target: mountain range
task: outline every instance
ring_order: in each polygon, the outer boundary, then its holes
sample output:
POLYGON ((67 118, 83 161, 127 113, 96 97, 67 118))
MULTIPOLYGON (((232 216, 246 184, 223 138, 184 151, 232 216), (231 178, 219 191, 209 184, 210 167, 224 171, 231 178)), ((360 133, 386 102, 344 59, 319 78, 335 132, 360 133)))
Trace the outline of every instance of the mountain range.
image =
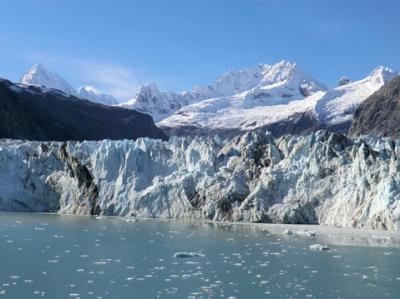
POLYGON ((380 66, 374 69, 368 76, 361 80, 353 82, 346 78, 342 78, 336 88, 329 89, 305 73, 294 63, 284 61, 272 66, 263 65, 245 73, 256 79, 250 84, 246 83, 241 85, 242 71, 231 71, 217 80, 217 82, 224 82, 229 86, 235 86, 237 92, 232 94, 215 95, 185 106, 158 122, 159 126, 170 135, 185 135, 218 133, 222 132, 236 134, 243 132, 262 128, 270 130, 275 136, 279 136, 290 133, 305 133, 319 129, 327 129, 331 131, 346 133, 350 126, 354 112, 359 105, 377 90, 399 74, 388 68, 380 66))
POLYGON ((326 129, 336 132, 346 133, 352 123, 354 112, 366 99, 399 74, 387 67, 379 66, 364 78, 353 82, 345 76, 340 79, 337 86, 330 89, 304 71, 295 63, 281 61, 272 65, 260 64, 252 68, 228 71, 217 78, 212 84, 205 86, 196 86, 191 90, 178 93, 162 91, 154 84, 142 86, 131 100, 119 104, 112 96, 103 94, 89 86, 75 89, 61 77, 39 64, 34 65, 21 79, 21 84, 38 86, 59 90, 66 94, 109 105, 114 105, 139 111, 151 115, 158 126, 169 135, 205 135, 219 133, 226 135, 237 135, 243 132, 258 129, 268 129, 276 136, 287 134, 302 134, 321 129, 326 129))
POLYGON ((77 89, 74 88, 59 75, 51 71, 46 67, 40 64, 35 64, 25 73, 21 79, 20 83, 25 85, 41 87, 52 89, 55 89, 61 91, 68 96, 69 95, 75 96, 95 102, 107 105, 114 105, 118 103, 118 102, 113 96, 104 94, 99 91, 95 88, 91 86, 83 86, 77 89))

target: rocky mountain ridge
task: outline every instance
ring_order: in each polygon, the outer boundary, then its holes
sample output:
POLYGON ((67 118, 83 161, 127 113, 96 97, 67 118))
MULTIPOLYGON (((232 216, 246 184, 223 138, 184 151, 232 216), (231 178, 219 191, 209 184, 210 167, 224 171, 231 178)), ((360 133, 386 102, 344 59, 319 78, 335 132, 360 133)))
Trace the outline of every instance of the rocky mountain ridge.
POLYGON ((6 138, 36 140, 89 140, 112 139, 135 139, 139 137, 166 138, 161 130, 155 126, 150 116, 133 110, 107 106, 80 99, 72 95, 68 96, 64 93, 54 89, 49 89, 21 84, 16 84, 9 81, 0 79, 0 138, 6 138))
POLYGON ((390 136, 394 138, 400 138, 400 77, 397 77, 376 92, 359 106, 356 112, 354 121, 349 131, 349 134, 355 136, 360 135, 371 134, 379 136, 390 136))

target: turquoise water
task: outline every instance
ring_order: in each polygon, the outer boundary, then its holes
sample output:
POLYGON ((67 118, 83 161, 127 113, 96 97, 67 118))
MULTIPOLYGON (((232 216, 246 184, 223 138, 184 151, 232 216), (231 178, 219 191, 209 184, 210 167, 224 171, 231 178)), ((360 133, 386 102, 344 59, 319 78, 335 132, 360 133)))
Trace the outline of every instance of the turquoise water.
POLYGON ((329 245, 330 251, 310 251, 308 246, 316 242, 315 238, 309 237, 274 235, 265 230, 246 225, 229 225, 197 223, 146 221, 128 222, 118 218, 97 219, 89 217, 19 214, 0 214, 0 298, 201 298, 400 298, 400 249, 395 247, 374 247, 329 245), (204 254, 204 257, 174 258, 173 254, 179 251, 193 251, 204 254))

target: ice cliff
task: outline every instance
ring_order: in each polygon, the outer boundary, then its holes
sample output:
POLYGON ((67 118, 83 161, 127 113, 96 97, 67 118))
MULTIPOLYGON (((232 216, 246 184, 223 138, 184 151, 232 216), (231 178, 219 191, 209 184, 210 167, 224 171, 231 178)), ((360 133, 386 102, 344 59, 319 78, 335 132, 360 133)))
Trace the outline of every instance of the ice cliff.
POLYGON ((271 134, 260 131, 245 134, 239 137, 223 140, 217 137, 171 138, 167 141, 142 138, 135 141, 117 141, 50 143, 0 140, 0 211, 40 211, 80 214, 94 214, 168 218, 204 219, 227 221, 235 221, 320 224, 332 226, 400 230, 400 224, 400 140, 365 138, 350 139, 342 135, 321 131, 305 136, 285 136, 275 140, 271 134))

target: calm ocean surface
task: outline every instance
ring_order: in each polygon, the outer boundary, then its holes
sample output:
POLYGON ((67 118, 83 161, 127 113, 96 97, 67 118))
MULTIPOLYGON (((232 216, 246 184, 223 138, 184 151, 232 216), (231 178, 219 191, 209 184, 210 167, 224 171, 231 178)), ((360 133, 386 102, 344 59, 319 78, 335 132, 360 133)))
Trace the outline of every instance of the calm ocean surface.
POLYGON ((330 251, 311 251, 308 246, 318 242, 318 237, 272 234, 261 226, 213 224, 204 223, 148 221, 128 222, 120 218, 97 219, 92 217, 26 214, 0 214, 0 298, 24 299, 29 298, 117 298, 333 298, 400 298, 400 248, 395 246, 349 246, 329 244, 330 251), (174 252, 198 252, 205 256, 189 258, 173 258, 174 252))

